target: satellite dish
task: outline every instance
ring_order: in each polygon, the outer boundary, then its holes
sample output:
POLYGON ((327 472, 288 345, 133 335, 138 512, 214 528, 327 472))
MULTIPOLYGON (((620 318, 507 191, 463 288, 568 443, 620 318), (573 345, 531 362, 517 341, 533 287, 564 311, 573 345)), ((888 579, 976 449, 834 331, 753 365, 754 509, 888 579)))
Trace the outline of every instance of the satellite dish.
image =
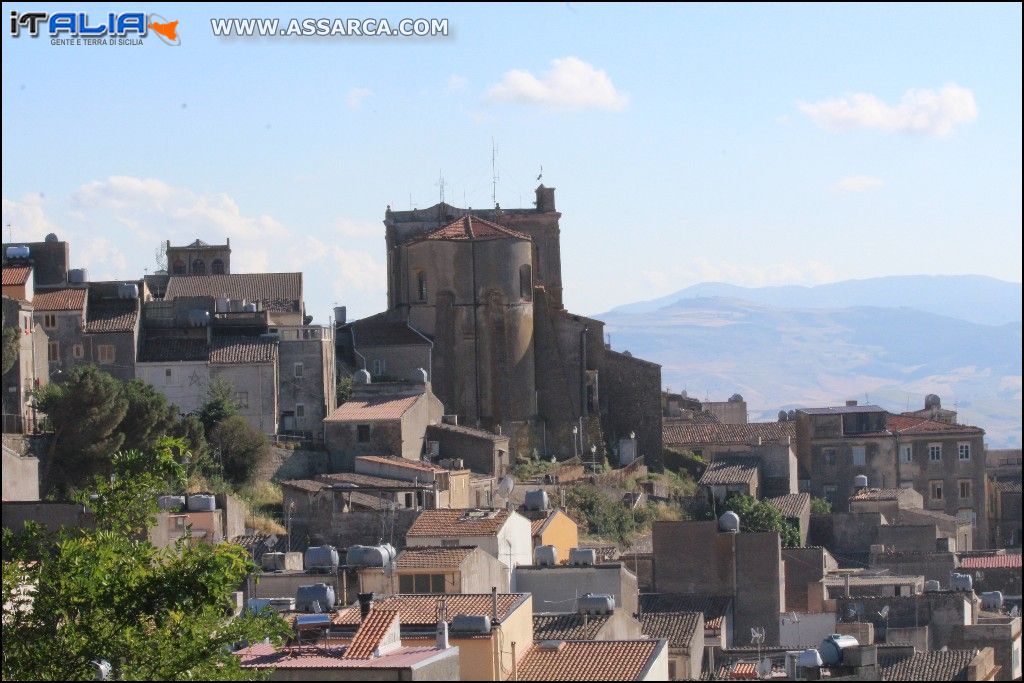
POLYGON ((799 624, 800 620, 798 616, 795 612, 796 611, 791 611, 789 616, 790 616, 791 621, 795 624, 799 624))
POLYGON ((764 642, 765 634, 765 629, 761 628, 751 627, 751 643, 754 644, 759 645, 764 642))
POLYGON ((878 613, 882 619, 887 619, 890 611, 889 605, 885 605, 878 613))
POLYGON ((768 678, 772 672, 772 661, 766 658, 759 661, 756 666, 756 672, 759 678, 768 678))
POLYGON ((272 534, 265 540, 265 544, 267 548, 272 549, 275 547, 279 540, 279 539, 276 535, 272 534))
POLYGON ((515 479, 510 475, 505 475, 501 480, 498 487, 498 491, 500 495, 507 498, 511 493, 515 486, 515 479))

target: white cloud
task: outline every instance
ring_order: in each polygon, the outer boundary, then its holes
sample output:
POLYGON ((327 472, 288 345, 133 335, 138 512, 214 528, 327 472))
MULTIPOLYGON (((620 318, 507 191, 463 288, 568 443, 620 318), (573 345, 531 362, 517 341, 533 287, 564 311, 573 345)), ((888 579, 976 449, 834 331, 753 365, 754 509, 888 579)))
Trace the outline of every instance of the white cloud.
POLYGON ((617 90, 606 72, 576 57, 571 56, 552 60, 550 69, 539 77, 527 71, 516 69, 506 72, 502 81, 489 89, 485 98, 490 102, 515 102, 538 105, 557 110, 576 110, 591 109, 620 110, 626 107, 629 100, 628 95, 617 90))
POLYGON ((855 175, 842 178, 833 185, 833 189, 845 192, 862 192, 882 187, 884 183, 883 180, 877 177, 864 175, 855 175))
POLYGON ((334 225, 335 229, 344 237, 358 238, 361 237, 382 237, 384 234, 384 227, 381 223, 367 222, 359 222, 343 217, 336 219, 334 225))
POLYGON ((943 137, 951 133, 955 125, 970 122, 977 118, 978 110, 972 90, 950 83, 938 90, 920 89, 907 90, 897 105, 889 105, 872 94, 864 93, 850 94, 840 98, 813 103, 799 102, 798 108, 828 130, 844 130, 856 128, 871 128, 890 131, 920 133, 943 137))
POLYGON ((757 287, 794 284, 811 285, 835 281, 837 276, 828 265, 814 260, 801 263, 779 263, 759 265, 741 265, 726 261, 713 261, 703 258, 693 258, 667 269, 641 270, 641 276, 654 288, 661 291, 668 291, 703 282, 723 282, 744 287, 757 287))
POLYGON ((20 200, 12 200, 5 197, 2 200, 2 220, 3 238, 6 241, 10 235, 16 240, 33 241, 41 240, 45 234, 56 231, 56 227, 47 215, 43 196, 37 193, 24 194, 20 200))
POLYGON ((464 89, 468 83, 468 79, 462 76, 454 74, 447 79, 445 89, 445 93, 453 93, 458 92, 464 89))
POLYGON ((358 110, 362 105, 363 101, 373 95, 373 90, 366 88, 352 88, 347 91, 346 100, 349 108, 353 110, 358 110))

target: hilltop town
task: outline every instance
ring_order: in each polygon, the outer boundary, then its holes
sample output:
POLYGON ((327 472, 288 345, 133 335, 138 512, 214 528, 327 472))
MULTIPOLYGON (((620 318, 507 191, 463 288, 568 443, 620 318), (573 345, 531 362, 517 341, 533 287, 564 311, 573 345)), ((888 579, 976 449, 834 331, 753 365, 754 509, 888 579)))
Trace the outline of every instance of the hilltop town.
MULTIPOLYGON (((230 236, 200 235, 190 244, 160 244, 164 269, 124 281, 95 281, 58 234, 3 245, 3 389, 4 634, 46 632, 43 604, 62 610, 53 632, 117 616, 105 603, 118 589, 66 599, 57 588, 93 586, 91 576, 122 581, 132 572, 109 569, 132 551, 84 552, 75 562, 63 561, 77 541, 92 548, 133 548, 150 566, 176 567, 174 557, 236 559, 214 582, 147 584, 152 592, 120 610, 130 631, 157 649, 178 640, 184 620, 205 624, 218 666, 169 664, 166 670, 133 669, 132 652, 86 628, 79 642, 101 643, 104 650, 37 663, 40 677, 76 676, 94 666, 97 678, 267 674, 274 680, 1021 680, 1021 450, 988 449, 983 425, 963 424, 935 393, 916 409, 899 413, 837 396, 834 404, 781 411, 773 422, 751 422, 741 395, 701 400, 665 389, 659 365, 611 346, 601 321, 565 309, 555 188, 536 187, 534 206, 473 210, 443 203, 415 211, 384 210, 383 233, 387 258, 387 309, 350 321, 337 306, 328 324, 313 324, 303 292, 321 286, 297 273, 233 271, 230 236)), ((4 678, 20 677, 31 658, 33 638, 5 642, 4 678)))

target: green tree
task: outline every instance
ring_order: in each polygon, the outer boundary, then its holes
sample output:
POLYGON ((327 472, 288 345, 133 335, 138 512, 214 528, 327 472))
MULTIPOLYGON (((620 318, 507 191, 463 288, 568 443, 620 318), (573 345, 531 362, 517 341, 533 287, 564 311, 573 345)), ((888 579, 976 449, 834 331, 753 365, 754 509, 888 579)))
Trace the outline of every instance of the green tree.
POLYGON ((217 423, 210 433, 209 440, 210 447, 219 451, 225 479, 237 486, 248 483, 262 463, 269 457, 269 445, 265 435, 250 425, 244 417, 235 414, 217 423))
POLYGON ((230 543, 212 545, 185 537, 167 549, 158 549, 136 534, 140 521, 146 518, 167 477, 180 477, 171 446, 164 444, 157 454, 124 453, 112 458, 109 467, 116 475, 112 483, 101 479, 83 498, 96 515, 97 529, 76 529, 52 535, 33 527, 17 533, 3 529, 3 680, 82 680, 95 678, 94 661, 105 660, 112 665, 114 680, 233 680, 262 678, 261 674, 243 669, 230 650, 232 643, 270 638, 278 643, 288 630, 286 623, 273 613, 232 617, 231 594, 255 567, 245 549, 230 543))
POLYGON ((19 357, 20 347, 20 334, 18 328, 3 323, 2 354, 2 374, 7 374, 13 367, 19 357))
POLYGON ((606 494, 590 484, 577 484, 566 491, 566 504, 574 513, 579 523, 588 535, 615 540, 620 543, 626 543, 633 534, 646 529, 654 518, 654 511, 643 506, 631 511, 618 500, 606 494))
POLYGON ((157 391, 153 386, 139 379, 134 379, 123 384, 123 395, 127 402, 127 409, 118 429, 124 436, 122 448, 128 450, 147 450, 153 447, 159 439, 169 433, 178 421, 176 406, 169 405, 165 396, 157 391))
POLYGON ((208 438, 217 424, 230 417, 237 415, 238 410, 235 398, 235 388, 225 380, 219 378, 214 380, 208 385, 207 397, 199 412, 199 418, 203 425, 208 438))
POLYGON ((124 397, 121 382, 93 365, 84 365, 73 368, 64 382, 47 384, 35 393, 37 404, 40 410, 47 415, 47 420, 53 431, 44 473, 41 479, 45 482, 52 481, 51 476, 69 486, 77 486, 86 482, 95 473, 109 474, 110 454, 120 449, 125 435, 118 429, 128 410, 128 400, 124 397))
POLYGON ((740 532, 779 532, 783 547, 800 547, 800 541, 799 530, 784 518, 778 509, 765 502, 746 495, 738 494, 729 497, 725 502, 723 511, 733 511, 740 517, 740 532))
POLYGON ((819 498, 812 498, 811 503, 811 515, 827 515, 832 513, 832 504, 827 499, 819 498))
POLYGON ((352 377, 342 377, 337 380, 336 389, 336 394, 337 404, 339 405, 348 401, 351 396, 352 390, 352 377))

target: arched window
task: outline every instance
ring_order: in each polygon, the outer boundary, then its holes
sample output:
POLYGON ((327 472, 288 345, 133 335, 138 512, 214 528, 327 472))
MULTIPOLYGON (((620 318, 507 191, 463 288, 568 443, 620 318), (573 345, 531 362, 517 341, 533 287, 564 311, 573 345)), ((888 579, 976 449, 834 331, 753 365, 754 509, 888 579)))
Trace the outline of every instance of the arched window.
POLYGON ((184 261, 179 257, 174 260, 172 267, 172 275, 184 275, 186 272, 186 266, 184 261))
POLYGON ((417 271, 416 276, 416 288, 418 300, 423 302, 427 301, 427 285, 426 274, 422 271, 417 271))
POLYGON ((532 266, 529 264, 525 264, 520 267, 520 294, 521 298, 527 301, 532 301, 532 296, 533 285, 532 282, 532 266))
POLYGON ((224 274, 225 270, 223 260, 219 258, 215 258, 211 263, 211 274, 224 274))
POLYGON ((197 275, 206 275, 206 267, 205 262, 201 259, 195 259, 192 263, 192 274, 197 275))

